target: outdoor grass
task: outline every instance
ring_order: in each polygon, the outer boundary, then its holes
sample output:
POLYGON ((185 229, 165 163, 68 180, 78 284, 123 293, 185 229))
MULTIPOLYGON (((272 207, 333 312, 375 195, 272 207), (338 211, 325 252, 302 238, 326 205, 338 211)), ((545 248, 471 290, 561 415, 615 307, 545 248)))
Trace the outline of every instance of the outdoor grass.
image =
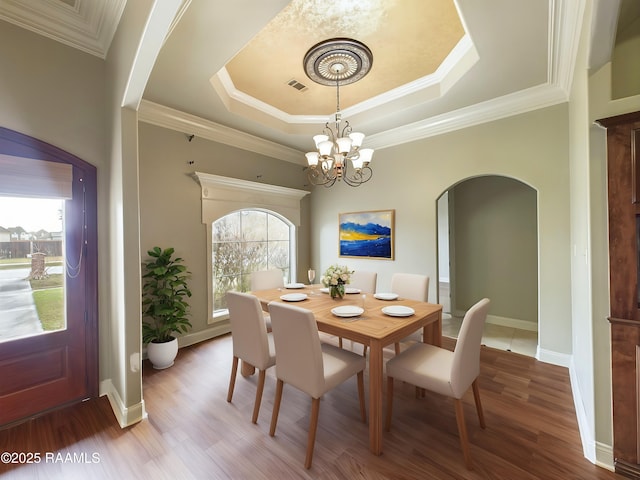
POLYGON ((44 330, 47 331, 58 330, 64 328, 64 302, 63 287, 51 288, 43 290, 37 290, 33 291, 33 296, 38 316, 44 330))
POLYGON ((33 292, 33 296, 38 316, 44 330, 49 331, 58 330, 64 328, 64 290, 62 286, 63 278, 63 274, 52 274, 47 277, 39 280, 30 280, 31 285, 33 292))
POLYGON ((48 289, 46 288, 60 287, 62 286, 63 276, 62 274, 51 274, 45 278, 37 280, 34 279, 30 280, 32 290, 48 289))

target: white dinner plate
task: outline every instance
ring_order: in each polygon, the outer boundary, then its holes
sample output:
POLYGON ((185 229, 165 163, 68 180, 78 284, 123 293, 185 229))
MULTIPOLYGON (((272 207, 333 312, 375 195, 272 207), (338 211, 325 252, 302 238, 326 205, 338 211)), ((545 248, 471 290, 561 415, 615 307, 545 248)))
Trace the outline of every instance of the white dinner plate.
POLYGON ((331 311, 333 314, 339 317, 355 317, 360 315, 364 312, 363 308, 357 306, 349 305, 334 307, 331 311))
POLYGON ((376 299, 385 300, 395 300, 398 298, 398 294, 392 293, 375 293, 374 296, 376 299))
POLYGON ((306 286, 302 283, 289 283, 285 285, 286 290, 287 289, 300 289, 305 287, 306 286))
POLYGON ((398 317, 404 317, 413 315, 416 312, 411 308, 406 306, 396 305, 394 306, 388 306, 383 308, 382 311, 386 315, 398 317))
POLYGON ((320 289, 320 292, 325 293, 329 293, 329 289, 328 287, 324 287, 320 289))
POLYGON ((285 294, 281 296, 280 297, 281 300, 291 302, 295 302, 302 301, 308 298, 307 294, 301 293, 291 293, 289 294, 285 294))

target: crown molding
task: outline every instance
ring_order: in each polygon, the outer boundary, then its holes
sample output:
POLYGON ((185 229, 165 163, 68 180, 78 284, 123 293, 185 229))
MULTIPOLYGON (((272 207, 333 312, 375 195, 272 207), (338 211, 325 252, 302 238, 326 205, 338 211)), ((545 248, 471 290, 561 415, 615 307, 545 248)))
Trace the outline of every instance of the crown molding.
POLYGON ((380 133, 367 136, 367 146, 372 148, 381 149, 430 137, 443 134, 539 109, 566 102, 567 96, 563 89, 549 84, 545 84, 474 105, 429 118, 380 133))
MULTIPOLYGON (((553 85, 545 84, 511 94, 406 125, 380 133, 367 136, 367 145, 372 148, 381 149, 451 132, 566 102, 567 96, 563 88, 553 85)), ((239 148, 295 163, 303 164, 304 159, 303 152, 283 146, 207 120, 147 101, 143 99, 139 113, 139 120, 159 126, 188 133, 239 148)))
POLYGON ((549 29, 548 82, 561 88, 568 96, 570 91, 578 53, 581 31, 585 9, 585 2, 581 0, 551 0, 549 6, 549 29))
POLYGON ((298 150, 242 132, 232 128, 146 100, 142 100, 138 113, 139 120, 147 123, 185 133, 245 150, 294 163, 302 163, 304 159, 304 153, 298 150))
POLYGON ((106 0, 102 1, 86 0, 76 0, 73 6, 61 1, 45 0, 33 0, 26 2, 22 0, 1 0, 0 5, 0 19, 11 23, 103 59, 105 59, 125 6, 127 0, 106 0))

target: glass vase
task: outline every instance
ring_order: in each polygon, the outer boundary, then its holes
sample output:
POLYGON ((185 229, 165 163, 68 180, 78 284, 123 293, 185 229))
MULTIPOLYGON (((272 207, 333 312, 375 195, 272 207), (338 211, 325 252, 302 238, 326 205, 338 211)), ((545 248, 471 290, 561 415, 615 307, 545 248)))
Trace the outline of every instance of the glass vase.
POLYGON ((332 285, 329 287, 330 293, 331 298, 336 299, 338 298, 341 299, 344 297, 345 291, 345 285, 341 283, 337 285, 332 285))

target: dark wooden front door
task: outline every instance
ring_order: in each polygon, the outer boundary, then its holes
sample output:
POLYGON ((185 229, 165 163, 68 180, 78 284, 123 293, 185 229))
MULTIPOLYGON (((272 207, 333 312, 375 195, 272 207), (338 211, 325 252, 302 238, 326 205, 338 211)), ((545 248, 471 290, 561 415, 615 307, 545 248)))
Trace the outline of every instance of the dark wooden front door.
MULTIPOLYGON (((63 286, 60 303, 63 317, 62 327, 57 330, 0 337, 0 427, 10 424, 52 409, 98 395, 97 282, 97 244, 96 171, 95 167, 72 155, 48 144, 9 130, 0 128, 0 154, 19 158, 67 164, 72 166, 71 199, 64 200, 62 204, 64 223, 62 242, 63 256, 57 267, 63 286)), ((0 302, 0 316, 9 321, 11 301, 0 302)), ((15 329, 20 325, 20 317, 16 318, 15 329)), ((33 256, 29 254, 25 259, 28 263, 33 256)), ((32 252, 40 247, 31 245, 32 252)), ((40 317, 45 316, 43 312, 37 312, 40 317)), ((10 195, 0 190, 0 195, 10 195)), ((22 196, 29 197, 29 191, 22 196)))

